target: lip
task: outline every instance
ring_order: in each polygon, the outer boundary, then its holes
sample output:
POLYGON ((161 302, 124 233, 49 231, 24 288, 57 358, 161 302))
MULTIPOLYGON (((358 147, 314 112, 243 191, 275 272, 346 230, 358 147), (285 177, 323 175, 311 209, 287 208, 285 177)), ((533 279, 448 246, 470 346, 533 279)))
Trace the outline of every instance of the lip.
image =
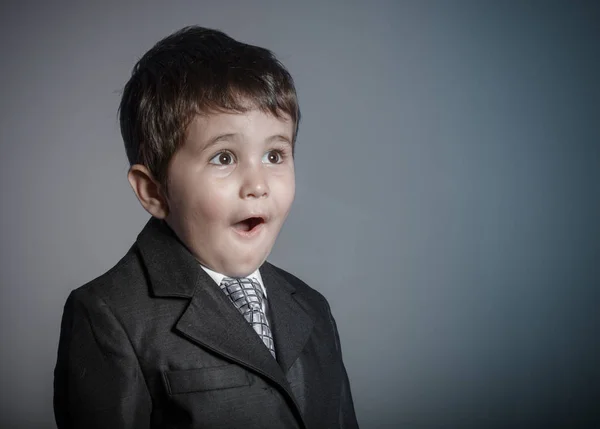
POLYGON ((251 218, 259 218, 264 219, 262 220, 266 222, 268 219, 268 215, 261 211, 252 211, 248 212, 244 212, 239 218, 238 216, 238 222, 241 221, 251 218))

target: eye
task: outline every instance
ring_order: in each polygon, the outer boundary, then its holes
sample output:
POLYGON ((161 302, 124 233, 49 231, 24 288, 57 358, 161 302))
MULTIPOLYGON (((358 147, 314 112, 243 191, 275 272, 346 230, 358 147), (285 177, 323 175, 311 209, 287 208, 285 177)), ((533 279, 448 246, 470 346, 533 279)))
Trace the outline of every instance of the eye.
POLYGON ((221 165, 228 165, 233 164, 234 160, 234 157, 232 153, 227 151, 222 151, 224 152, 220 152, 213 157, 209 162, 212 164, 221 165))
POLYGON ((276 150, 271 150, 264 155, 262 162, 265 163, 278 164, 282 162, 283 162, 283 157, 280 151, 276 150))

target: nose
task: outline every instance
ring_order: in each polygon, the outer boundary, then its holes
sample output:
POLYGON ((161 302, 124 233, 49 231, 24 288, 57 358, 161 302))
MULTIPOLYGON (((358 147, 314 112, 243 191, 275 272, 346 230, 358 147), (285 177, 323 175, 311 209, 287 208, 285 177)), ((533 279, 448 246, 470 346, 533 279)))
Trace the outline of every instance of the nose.
POLYGON ((248 166, 245 170, 242 185, 240 189, 240 197, 244 199, 249 198, 260 198, 268 196, 269 190, 268 181, 266 180, 265 173, 261 170, 263 170, 260 165, 258 166, 248 166))

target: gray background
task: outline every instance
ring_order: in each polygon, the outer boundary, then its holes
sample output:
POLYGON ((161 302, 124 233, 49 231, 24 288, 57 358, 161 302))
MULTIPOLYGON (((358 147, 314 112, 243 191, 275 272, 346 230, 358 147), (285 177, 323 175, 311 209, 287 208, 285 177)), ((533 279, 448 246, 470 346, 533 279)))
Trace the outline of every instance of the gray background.
POLYGON ((270 258, 328 296, 338 323, 361 428, 546 427, 600 427, 600 316, 600 9, 598 1, 533 2, 501 1, 278 2, 213 1, 121 3, 122 2, 23 2, 1 5, 0 132, 1 245, 0 272, 0 428, 52 428, 52 380, 62 307, 69 291, 106 271, 125 253, 148 218, 126 182, 127 163, 116 120, 119 95, 135 61, 160 38, 189 23, 219 28, 236 38, 273 49, 296 78, 303 115, 297 150, 297 200, 270 258))

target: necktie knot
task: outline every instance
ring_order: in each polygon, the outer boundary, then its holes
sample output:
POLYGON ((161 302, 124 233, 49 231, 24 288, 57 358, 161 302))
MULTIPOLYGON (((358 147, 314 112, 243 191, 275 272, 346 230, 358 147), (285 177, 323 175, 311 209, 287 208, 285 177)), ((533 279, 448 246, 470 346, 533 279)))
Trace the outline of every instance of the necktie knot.
POLYGON ((258 309, 262 307, 263 296, 260 288, 260 284, 255 280, 251 278, 233 278, 225 277, 222 281, 220 287, 231 300, 238 309, 243 312, 245 310, 245 306, 252 309, 258 309))

